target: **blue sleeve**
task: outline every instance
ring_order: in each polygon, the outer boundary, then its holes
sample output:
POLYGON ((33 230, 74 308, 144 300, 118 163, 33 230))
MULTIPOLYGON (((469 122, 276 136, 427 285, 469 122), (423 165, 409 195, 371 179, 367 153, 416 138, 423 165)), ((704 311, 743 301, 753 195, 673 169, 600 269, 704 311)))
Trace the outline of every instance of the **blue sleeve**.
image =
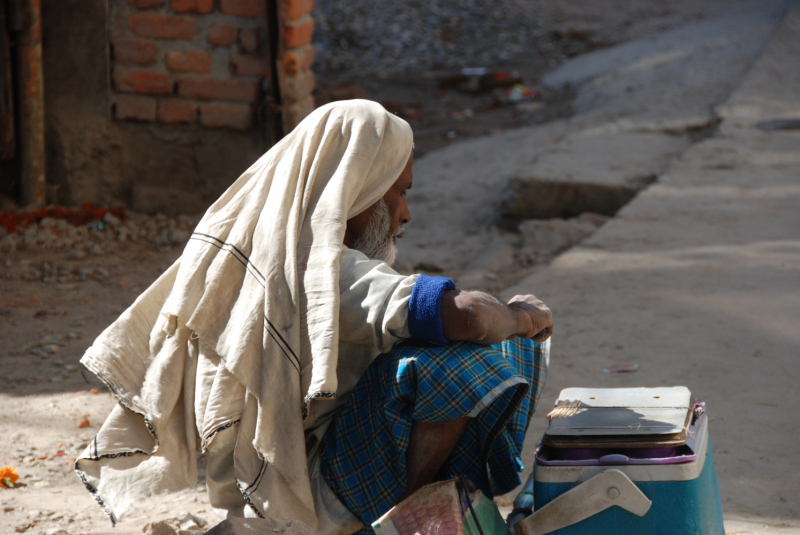
POLYGON ((445 345, 449 342, 443 334, 441 315, 441 301, 445 291, 456 289, 454 282, 449 278, 434 276, 420 275, 413 287, 409 302, 408 321, 409 332, 412 337, 419 340, 441 345, 445 345))

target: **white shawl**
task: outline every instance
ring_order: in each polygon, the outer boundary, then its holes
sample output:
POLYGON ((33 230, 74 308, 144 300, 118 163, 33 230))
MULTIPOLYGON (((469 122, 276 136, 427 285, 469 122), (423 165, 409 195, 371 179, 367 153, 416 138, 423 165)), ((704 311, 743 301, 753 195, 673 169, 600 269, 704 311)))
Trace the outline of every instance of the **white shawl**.
MULTIPOLYGON (((210 207, 197 227, 181 258, 93 343, 81 362, 110 386, 120 403, 77 464, 78 474, 113 519, 133 498, 177 490, 195 482, 193 439, 195 432, 174 407, 194 403, 194 369, 174 356, 189 347, 206 346, 221 357, 224 367, 256 402, 244 411, 252 429, 245 430, 263 464, 256 472, 269 465, 272 475, 268 487, 276 502, 293 503, 291 515, 312 525, 317 524, 308 472, 303 423, 308 403, 322 403, 313 399, 336 396, 339 329, 339 262, 347 220, 368 208, 385 194, 406 165, 413 143, 410 126, 371 101, 334 102, 316 110, 253 165, 210 207)), ((203 450, 212 436, 198 436, 203 450)))

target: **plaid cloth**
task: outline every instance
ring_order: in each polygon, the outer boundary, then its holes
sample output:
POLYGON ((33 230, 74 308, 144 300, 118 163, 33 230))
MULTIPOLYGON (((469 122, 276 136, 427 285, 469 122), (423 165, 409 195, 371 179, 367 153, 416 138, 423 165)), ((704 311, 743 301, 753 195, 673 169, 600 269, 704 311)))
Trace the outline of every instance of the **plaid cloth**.
POLYGON ((392 353, 379 356, 366 371, 345 405, 336 415, 322 442, 322 474, 327 484, 347 507, 368 526, 362 533, 372 533, 371 524, 390 509, 404 490, 406 483, 405 453, 408 446, 412 421, 443 421, 469 415, 474 418, 438 475, 444 478, 462 474, 473 482, 489 497, 508 492, 521 483, 518 473, 524 470, 520 457, 526 430, 544 386, 549 359, 549 342, 542 343, 519 339, 488 347, 459 342, 437 347, 410 342, 397 345, 392 353))

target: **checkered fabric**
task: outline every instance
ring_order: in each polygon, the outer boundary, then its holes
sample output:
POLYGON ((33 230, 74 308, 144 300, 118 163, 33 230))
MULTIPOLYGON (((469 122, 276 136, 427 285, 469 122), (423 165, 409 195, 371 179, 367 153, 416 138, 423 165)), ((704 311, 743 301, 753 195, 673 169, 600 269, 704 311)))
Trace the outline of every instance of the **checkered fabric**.
MULTIPOLYGON (((344 407, 338 412, 324 437, 322 447, 322 474, 328 485, 349 509, 368 526, 389 510, 403 491, 406 483, 405 453, 408 446, 412 421, 442 421, 467 416, 474 418, 439 474, 443 479, 462 474, 473 482, 489 497, 508 492, 520 484, 519 473, 524 469, 520 457, 526 430, 544 386, 549 359, 549 345, 519 338, 493 346, 482 346, 470 343, 452 343, 445 346, 422 345, 410 342, 397 345, 392 353, 379 356, 364 374, 344 407)), ((362 533, 374 533, 368 527, 362 533)))

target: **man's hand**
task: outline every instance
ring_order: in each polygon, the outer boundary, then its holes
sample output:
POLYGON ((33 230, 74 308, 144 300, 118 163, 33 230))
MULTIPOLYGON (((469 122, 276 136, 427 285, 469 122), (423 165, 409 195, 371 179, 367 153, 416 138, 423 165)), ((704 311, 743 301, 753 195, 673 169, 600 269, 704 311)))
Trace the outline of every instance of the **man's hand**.
POLYGON ((528 338, 541 342, 547 340, 553 332, 552 314, 547 306, 533 295, 519 295, 512 298, 508 304, 504 304, 488 294, 476 291, 466 292, 458 290, 445 291, 441 305, 441 316, 444 337, 451 341, 468 341, 488 345, 499 343, 507 339, 528 338), (542 336, 536 337, 541 331, 546 331, 542 336))
POLYGON ((533 339, 540 342, 547 340, 552 334, 554 326, 550 309, 540 300, 533 295, 517 295, 509 300, 508 305, 509 307, 518 311, 520 324, 517 333, 508 339, 513 339, 519 337, 533 339), (535 336, 544 331, 542 336, 537 337, 535 336))

